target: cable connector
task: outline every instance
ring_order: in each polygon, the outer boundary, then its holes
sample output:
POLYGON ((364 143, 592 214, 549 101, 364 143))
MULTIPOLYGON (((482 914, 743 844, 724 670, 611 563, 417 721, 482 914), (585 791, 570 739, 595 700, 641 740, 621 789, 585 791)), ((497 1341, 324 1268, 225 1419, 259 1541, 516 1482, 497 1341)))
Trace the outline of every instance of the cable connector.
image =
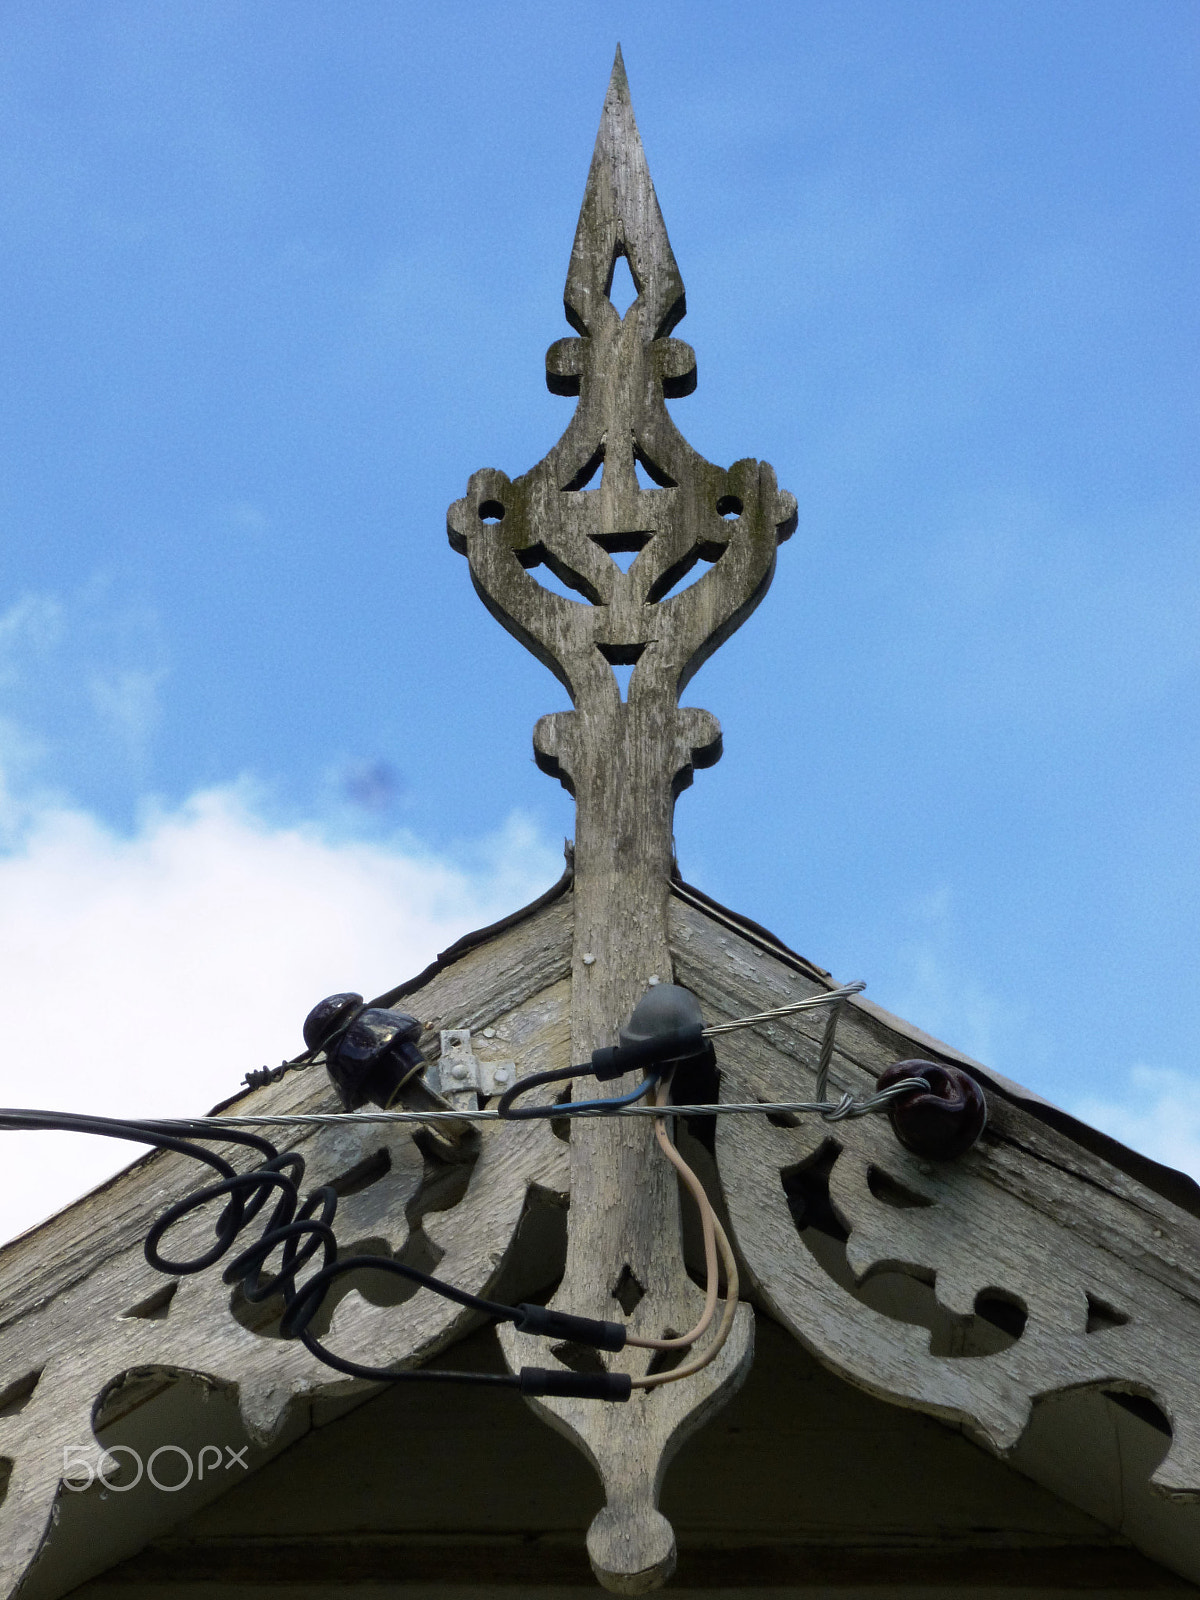
POLYGON ((602 1047, 593 1052, 591 1060, 591 1072, 599 1081, 608 1081, 643 1066, 686 1058, 699 1053, 705 1045, 701 1022, 692 1027, 676 1029, 636 1043, 602 1047))
POLYGON ((612 1401, 628 1401, 632 1391, 632 1380, 630 1374, 620 1373, 580 1374, 565 1370, 553 1370, 531 1367, 522 1367, 519 1374, 520 1393, 529 1396, 543 1395, 612 1401))
POLYGON ((517 1331, 534 1335, 556 1338, 610 1351, 619 1351, 626 1346, 627 1330, 624 1324, 587 1318, 555 1311, 543 1306, 521 1303, 516 1308, 520 1314, 515 1320, 514 1325, 517 1331))
POLYGON ((619 1045, 599 1048, 592 1054, 591 1070, 598 1080, 607 1081, 640 1067, 689 1059, 704 1050, 703 1019, 698 999, 689 991, 675 984, 657 984, 650 987, 634 1009, 629 1021, 621 1031, 619 1045))

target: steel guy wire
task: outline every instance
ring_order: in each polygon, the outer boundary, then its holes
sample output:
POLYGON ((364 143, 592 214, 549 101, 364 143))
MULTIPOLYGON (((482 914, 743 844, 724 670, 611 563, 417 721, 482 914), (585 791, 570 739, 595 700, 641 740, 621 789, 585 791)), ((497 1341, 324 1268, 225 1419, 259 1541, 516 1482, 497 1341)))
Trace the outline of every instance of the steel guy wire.
MULTIPOLYGON (((816 1114, 831 1122, 858 1117, 884 1110, 893 1101, 931 1087, 924 1078, 916 1076, 859 1100, 845 1091, 838 1102, 818 1101, 752 1102, 668 1105, 664 1108, 637 1105, 618 1107, 607 1113, 602 1106, 572 1107, 569 1101, 555 1108, 555 1118, 581 1118, 611 1116, 703 1116, 755 1113, 770 1115, 816 1114)), ((255 1115, 184 1119, 154 1119, 155 1125, 173 1131, 250 1127, 314 1127, 357 1124, 402 1124, 476 1122, 512 1122, 493 1109, 460 1110, 393 1111, 255 1115)))

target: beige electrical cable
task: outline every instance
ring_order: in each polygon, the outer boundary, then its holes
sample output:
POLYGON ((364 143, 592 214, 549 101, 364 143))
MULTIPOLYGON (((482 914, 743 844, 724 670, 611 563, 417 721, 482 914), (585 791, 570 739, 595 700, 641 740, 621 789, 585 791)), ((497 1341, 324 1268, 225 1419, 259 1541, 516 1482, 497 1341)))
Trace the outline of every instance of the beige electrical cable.
MULTIPOLYGON (((700 1319, 688 1333, 670 1338, 656 1339, 627 1337, 626 1345, 657 1350, 686 1349, 703 1335, 712 1321, 716 1307, 719 1288, 716 1237, 717 1218, 701 1182, 679 1153, 667 1135, 664 1118, 655 1118, 655 1135, 660 1148, 679 1173, 697 1205, 702 1225, 706 1268, 706 1302, 700 1319)), ((661 1081, 656 1091, 656 1103, 661 1104, 667 1087, 661 1081)))
MULTIPOLYGON (((739 1281, 736 1261, 727 1236, 698 1178, 676 1149, 666 1132, 665 1119, 661 1116, 655 1119, 655 1132, 660 1148, 683 1178, 694 1197, 703 1196, 702 1218, 711 1223, 715 1241, 724 1263, 726 1275, 726 1294, 722 1317, 715 1336, 708 1348, 694 1360, 668 1371, 632 1379, 633 1389, 648 1389, 693 1375, 711 1363, 727 1340, 738 1305, 739 1281)), ((627 1340, 628 1344, 650 1345, 656 1348, 672 1348, 699 1337, 699 1333, 694 1331, 678 1340, 663 1342, 627 1340)), ((709 1264, 709 1296, 713 1296, 716 1283, 715 1260, 709 1264)), ((665 1104, 667 1084, 661 1081, 656 1091, 656 1105, 665 1104)), ((704 1329, 712 1316, 706 1303, 706 1316, 697 1327, 704 1329)))

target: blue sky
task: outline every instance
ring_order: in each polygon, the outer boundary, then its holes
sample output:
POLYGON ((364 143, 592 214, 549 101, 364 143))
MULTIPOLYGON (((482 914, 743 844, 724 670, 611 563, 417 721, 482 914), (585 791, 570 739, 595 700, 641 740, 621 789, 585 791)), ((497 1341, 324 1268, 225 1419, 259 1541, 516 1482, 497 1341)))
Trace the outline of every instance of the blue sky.
MULTIPOLYGON (((767 458, 801 507, 767 602, 686 693, 722 718, 726 757, 680 800, 676 831, 684 875, 913 1021, 1160 1156, 1200 1173, 1200 804, 1196 378, 1197 11, 1190 1, 827 0, 797 5, 431 5, 9 1, 0 22, 0 1009, 7 1040, 7 1103, 192 1112, 233 1088, 245 1068, 296 1050, 300 1016, 325 991, 395 982, 465 927, 511 907, 554 877, 570 799, 531 765, 530 729, 564 691, 485 614, 445 536, 445 510, 477 467, 529 468, 566 426, 572 403, 544 390, 544 349, 563 334, 563 278, 614 46, 621 39, 644 143, 687 292, 700 388, 671 409, 689 440, 712 459, 767 458), (89 1048, 47 1046, 42 1023, 69 1002, 89 1048)), ((12 1226, 79 1190, 32 1139, 44 1188, 12 1226)))

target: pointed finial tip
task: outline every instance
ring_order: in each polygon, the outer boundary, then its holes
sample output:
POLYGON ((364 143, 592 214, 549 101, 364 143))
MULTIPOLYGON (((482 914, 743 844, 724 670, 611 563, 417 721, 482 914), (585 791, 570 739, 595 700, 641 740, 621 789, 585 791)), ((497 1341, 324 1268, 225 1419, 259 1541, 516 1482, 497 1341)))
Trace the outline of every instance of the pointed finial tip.
POLYGON ((616 48, 610 80, 610 89, 614 87, 623 88, 628 91, 627 77, 620 43, 618 42, 616 48))

